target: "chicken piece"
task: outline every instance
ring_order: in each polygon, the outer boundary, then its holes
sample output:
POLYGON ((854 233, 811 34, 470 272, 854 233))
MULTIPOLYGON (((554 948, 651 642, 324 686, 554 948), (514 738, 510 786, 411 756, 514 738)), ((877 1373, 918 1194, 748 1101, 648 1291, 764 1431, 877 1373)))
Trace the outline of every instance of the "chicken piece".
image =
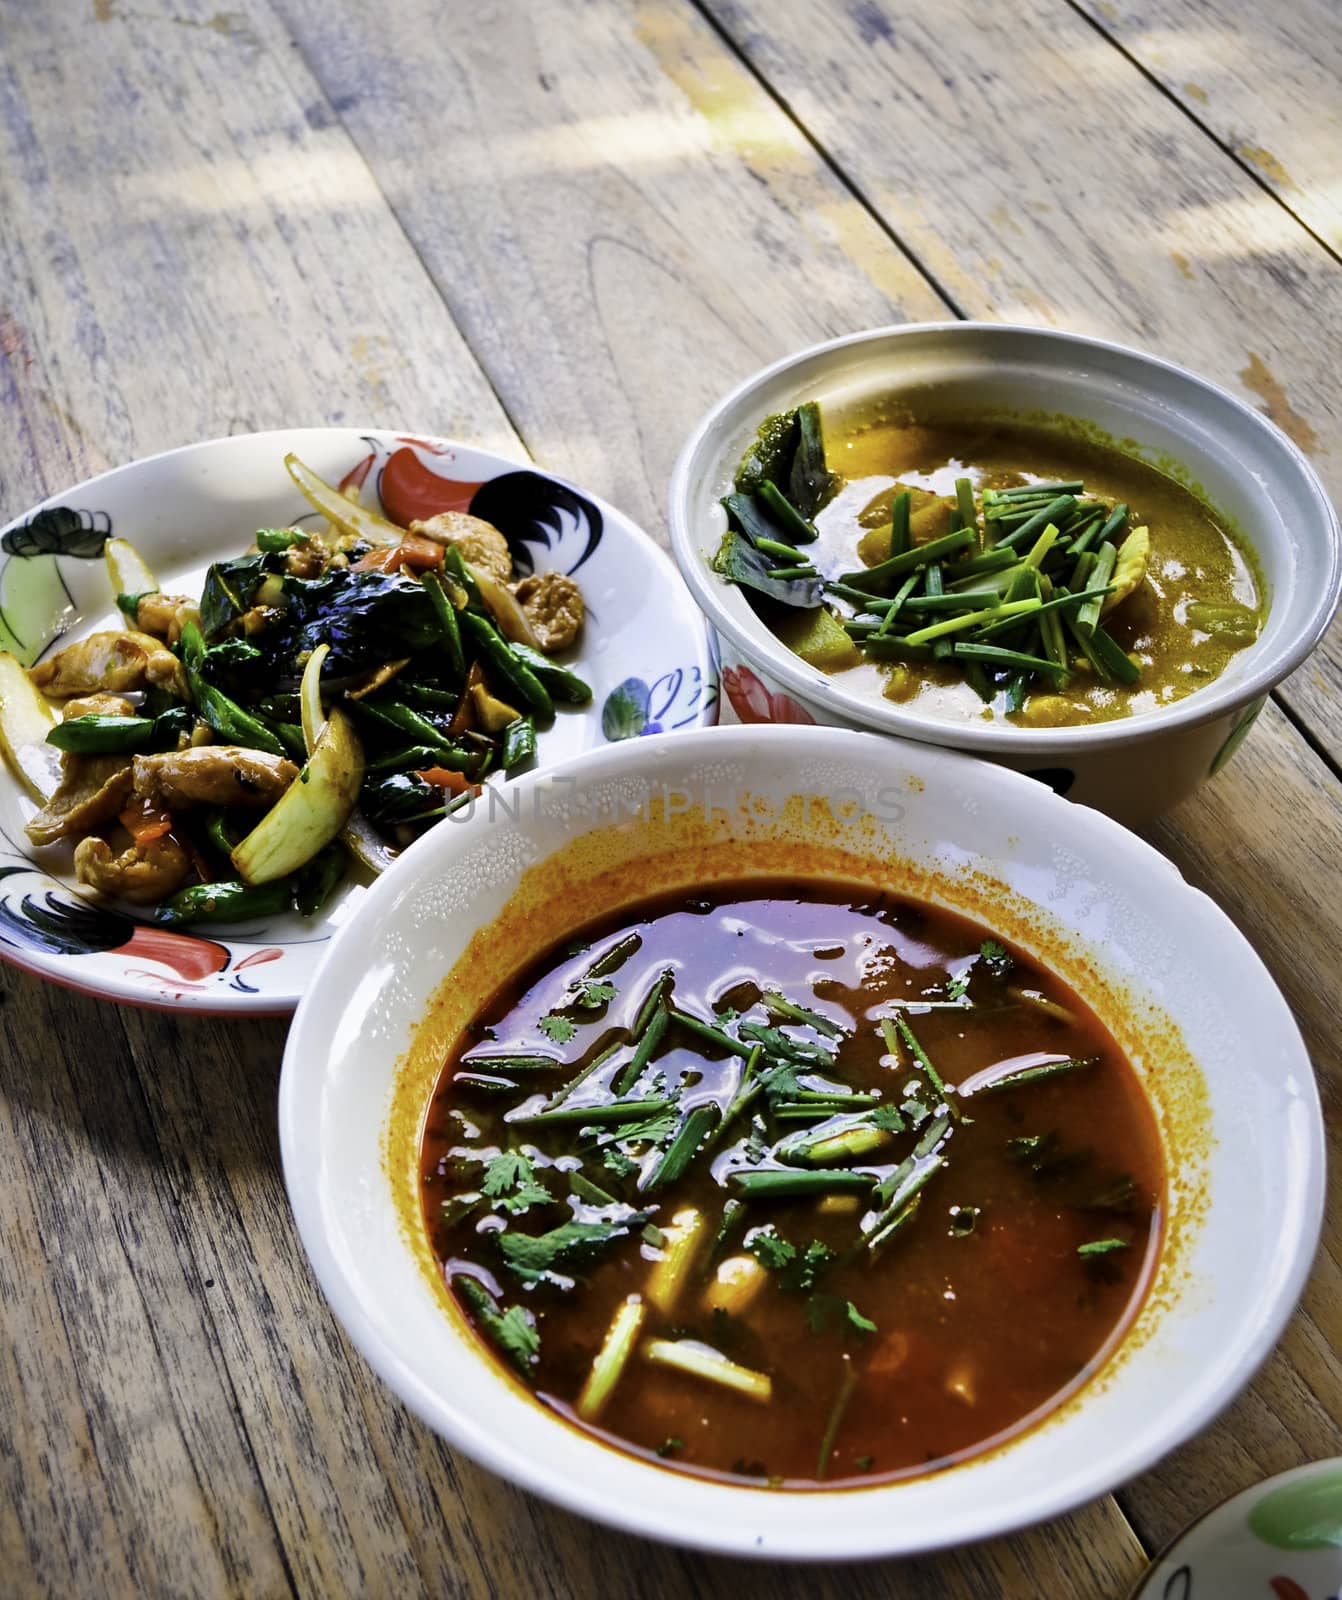
POLYGON ((482 519, 460 512, 445 512, 424 521, 412 521, 409 531, 445 545, 456 545, 468 565, 503 583, 511 577, 513 563, 506 539, 494 525, 482 519))
POLYGON ((128 717, 135 714, 132 704, 129 700, 119 695, 100 693, 67 701, 63 709, 63 720, 68 721, 81 716, 92 715, 107 717, 128 717))
POLYGON ((244 747, 207 745, 178 751, 133 758, 135 797, 149 801, 164 810, 197 804, 225 807, 269 808, 297 777, 298 768, 285 758, 244 747))
POLYGON ((65 751, 62 756, 62 777, 59 787, 46 803, 26 824, 25 831, 34 845, 48 845, 67 837, 89 833, 111 822, 125 806, 133 785, 132 761, 124 755, 80 755, 65 751))
POLYGON ((35 686, 50 698, 62 699, 102 691, 141 690, 146 682, 148 655, 133 633, 108 631, 98 633, 65 648, 30 670, 30 676, 35 686))
POLYGON ((311 580, 321 576, 327 565, 326 550, 319 539, 310 538, 305 541, 290 546, 285 552, 284 560, 287 574, 300 579, 311 580))
POLYGON ((50 698, 63 699, 104 691, 117 692, 141 690, 152 684, 166 688, 182 699, 188 698, 183 666, 161 641, 148 634, 129 630, 98 632, 62 650, 29 671, 34 685, 50 698))
POLYGON ((585 610, 581 592, 571 577, 555 572, 548 572, 523 579, 512 590, 529 621, 543 651, 551 655, 572 644, 578 637, 584 620, 585 610))
POLYGON ((135 622, 138 631, 173 644, 178 641, 187 622, 199 622, 199 610, 196 602, 186 597, 155 592, 141 595, 137 603, 135 622))
POLYGON ((99 892, 138 904, 158 902, 178 890, 191 872, 191 862, 187 852, 169 833, 144 843, 135 843, 116 856, 105 839, 95 836, 83 838, 76 847, 74 858, 76 881, 99 892))

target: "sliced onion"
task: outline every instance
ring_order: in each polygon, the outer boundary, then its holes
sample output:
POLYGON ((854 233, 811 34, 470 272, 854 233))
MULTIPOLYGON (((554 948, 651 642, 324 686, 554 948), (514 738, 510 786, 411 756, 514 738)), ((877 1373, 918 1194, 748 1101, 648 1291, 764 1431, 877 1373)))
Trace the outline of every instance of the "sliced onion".
POLYGON ((329 644, 323 643, 313 651, 305 666, 300 687, 300 704, 302 729, 307 752, 310 757, 326 721, 322 708, 320 684, 321 668, 330 650, 329 644))
POLYGON ((541 643, 519 602, 507 588, 486 574, 475 568, 474 575, 482 597, 497 621, 501 632, 510 641, 527 645, 540 651, 541 643))

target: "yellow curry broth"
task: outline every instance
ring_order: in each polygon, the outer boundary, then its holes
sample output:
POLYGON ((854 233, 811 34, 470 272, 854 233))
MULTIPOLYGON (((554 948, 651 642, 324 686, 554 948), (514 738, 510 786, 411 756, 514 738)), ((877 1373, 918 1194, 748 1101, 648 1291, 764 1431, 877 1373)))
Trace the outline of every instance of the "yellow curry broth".
MULTIPOLYGON (((1003 695, 986 707, 959 672, 933 663, 879 665, 848 660, 838 665, 845 684, 879 693, 937 718, 1005 720, 1020 726, 1052 726, 1114 719, 1168 705, 1215 680, 1250 638, 1212 634, 1190 623, 1189 603, 1242 607, 1261 618, 1262 596, 1250 562, 1208 506, 1174 478, 1109 446, 1058 429, 993 422, 933 425, 908 421, 906 416, 880 416, 826 437, 827 460, 843 480, 837 494, 815 519, 822 538, 808 553, 828 576, 884 557, 876 530, 889 521, 891 500, 902 487, 953 498, 957 476, 969 477, 976 491, 1031 482, 1084 478, 1087 496, 1129 505, 1128 528, 1149 527, 1151 554, 1145 581, 1130 598, 1104 615, 1114 640, 1140 663, 1141 679, 1131 688, 1103 684, 1082 670, 1064 690, 1034 693, 1020 714, 1008 715, 1003 695)), ((916 543, 945 532, 948 512, 920 506, 916 493, 911 530, 916 543)), ((779 632, 785 643, 794 621, 783 617, 779 632)))

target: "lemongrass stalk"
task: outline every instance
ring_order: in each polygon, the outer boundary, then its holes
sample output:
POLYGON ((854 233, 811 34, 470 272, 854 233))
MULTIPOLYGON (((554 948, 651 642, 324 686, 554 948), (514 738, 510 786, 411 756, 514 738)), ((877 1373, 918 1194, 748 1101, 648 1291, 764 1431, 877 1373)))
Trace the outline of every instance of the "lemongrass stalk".
POLYGON ((631 1295, 623 1303, 617 1312, 576 1403, 577 1414, 585 1421, 593 1421, 598 1417, 623 1373, 632 1354, 645 1316, 645 1308, 640 1296, 631 1295))
POLYGON ((671 1313, 690 1273, 703 1238, 706 1220, 702 1212, 693 1208, 686 1208, 675 1215, 666 1231, 667 1239, 662 1258, 654 1266, 644 1287, 644 1298, 664 1316, 671 1313))
POLYGON ((710 1313, 720 1311, 736 1316, 744 1313, 768 1280, 768 1270, 754 1257, 747 1255, 734 1255, 724 1259, 718 1266, 702 1297, 703 1308, 710 1313))
POLYGON ((640 1354, 651 1363, 684 1373, 735 1391, 757 1402, 766 1403, 772 1399, 772 1384, 769 1376, 737 1364, 711 1347, 693 1340, 651 1339, 642 1344, 640 1354))

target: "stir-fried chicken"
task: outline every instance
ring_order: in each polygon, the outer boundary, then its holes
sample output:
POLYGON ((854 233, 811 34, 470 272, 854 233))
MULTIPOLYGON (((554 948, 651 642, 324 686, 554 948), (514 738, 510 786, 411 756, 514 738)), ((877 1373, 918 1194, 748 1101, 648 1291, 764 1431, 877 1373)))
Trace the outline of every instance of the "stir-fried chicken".
POLYGON ((169 753, 134 757, 134 795, 166 809, 199 804, 220 807, 238 806, 259 808, 271 806, 297 777, 298 768, 287 759, 244 747, 208 745, 169 753))
POLYGON ((136 608, 136 626, 139 631, 173 644, 177 642, 187 622, 199 622, 199 610, 196 602, 186 597, 155 592, 140 596, 136 608))
POLYGON ((551 571, 525 578, 513 587, 513 592, 539 641, 542 650, 549 654, 564 649, 575 641, 583 625, 585 609, 581 593, 573 578, 551 571))
POLYGON ((191 861, 187 852, 169 833, 143 843, 137 842, 116 855, 106 840, 98 836, 86 837, 76 846, 74 860, 76 880, 80 883, 99 892, 139 904, 157 902, 169 896, 182 886, 191 871, 191 861))
POLYGON ((32 683, 51 699, 65 699, 101 691, 120 692, 142 690, 150 686, 165 687, 182 699, 187 693, 182 665, 160 640, 146 633, 101 631, 60 651, 31 670, 32 683))
POLYGON ((423 521, 412 521, 409 531, 445 545, 455 545, 467 563, 478 572, 482 571, 500 582, 508 581, 512 571, 512 558, 505 536, 491 523, 463 512, 445 512, 423 521))
POLYGON ((130 797, 133 781, 131 759, 123 755, 79 755, 67 752, 62 755, 62 781, 47 803, 27 822, 25 832, 35 845, 48 845, 67 837, 84 834, 105 826, 115 819, 130 797))

